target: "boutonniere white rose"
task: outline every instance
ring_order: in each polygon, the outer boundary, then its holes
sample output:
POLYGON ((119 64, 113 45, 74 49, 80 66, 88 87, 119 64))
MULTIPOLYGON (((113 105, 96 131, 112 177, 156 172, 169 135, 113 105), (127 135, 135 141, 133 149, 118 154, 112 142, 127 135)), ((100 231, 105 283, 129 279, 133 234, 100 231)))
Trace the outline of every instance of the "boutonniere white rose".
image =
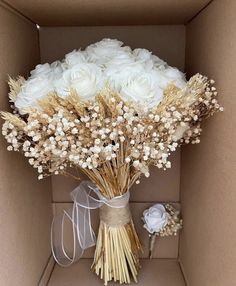
POLYGON ((182 228, 183 222, 181 218, 180 217, 180 211, 174 208, 172 205, 168 204, 165 205, 161 204, 155 204, 155 205, 144 211, 143 214, 144 228, 148 231, 150 238, 149 257, 152 258, 153 251, 155 243, 156 237, 157 236, 166 236, 177 235, 177 232, 182 228))
POLYGON ((151 207, 143 212, 144 228, 151 234, 152 234, 159 231, 167 224, 168 220, 168 214, 165 209, 165 207, 161 204, 155 204, 155 205, 151 207))

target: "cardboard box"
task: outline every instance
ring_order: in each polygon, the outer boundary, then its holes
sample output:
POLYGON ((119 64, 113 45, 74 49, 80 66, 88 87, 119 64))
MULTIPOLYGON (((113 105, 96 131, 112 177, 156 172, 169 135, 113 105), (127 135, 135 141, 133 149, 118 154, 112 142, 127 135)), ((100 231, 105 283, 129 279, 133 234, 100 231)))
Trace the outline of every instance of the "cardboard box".
MULTIPOLYGON (((62 58, 64 54, 76 48, 82 48, 105 37, 116 38, 133 47, 147 48, 170 64, 186 72, 188 77, 198 72, 208 75, 216 80, 220 102, 225 108, 225 112, 206 122, 200 145, 184 147, 172 157, 173 168, 166 172, 153 169, 151 178, 142 180, 141 184, 132 190, 131 207, 138 231, 144 242, 143 267, 140 271, 139 285, 184 286, 232 286, 236 284, 236 238, 235 216, 236 196, 235 190, 236 180, 235 172, 236 158, 234 150, 236 143, 235 129, 236 83, 236 2, 232 0, 181 0, 164 1, 158 0, 105 1, 97 0, 89 1, 56 0, 47 1, 21 0, 8 0, 0 2, 0 110, 9 110, 7 76, 28 75, 30 70, 38 63, 50 62, 62 58), (148 235, 143 231, 140 219, 142 211, 148 206, 158 201, 176 203, 182 210, 184 221, 184 229, 178 238, 159 238, 154 255, 155 259, 151 261, 147 260, 148 235)), ((1 135, 0 162, 1 166, 0 179, 0 239, 1 245, 0 286, 46 286, 103 285, 101 281, 89 270, 93 253, 90 249, 81 261, 69 268, 62 268, 56 265, 52 259, 50 247, 50 226, 53 214, 71 205, 69 193, 77 183, 59 176, 39 182, 35 173, 21 154, 7 152, 5 139, 1 135)), ((97 213, 93 214, 95 227, 97 223, 97 213)))

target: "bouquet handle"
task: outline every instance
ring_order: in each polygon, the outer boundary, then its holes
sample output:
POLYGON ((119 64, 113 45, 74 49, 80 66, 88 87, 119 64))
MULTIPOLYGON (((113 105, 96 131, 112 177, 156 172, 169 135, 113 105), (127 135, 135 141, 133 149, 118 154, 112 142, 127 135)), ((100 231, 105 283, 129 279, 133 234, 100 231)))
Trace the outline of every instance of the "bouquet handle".
POLYGON ((124 195, 116 197, 110 200, 106 199, 100 192, 96 185, 89 181, 83 181, 78 187, 71 192, 71 197, 74 203, 72 208, 59 214, 54 217, 51 228, 51 247, 54 258, 59 265, 64 266, 69 266, 77 261, 82 257, 84 250, 93 246, 96 244, 96 237, 91 225, 90 210, 99 208, 103 208, 103 219, 108 220, 107 224, 113 217, 113 221, 117 221, 118 224, 124 224, 130 221, 130 215, 127 215, 127 211, 125 212, 119 211, 119 216, 114 217, 114 213, 118 213, 118 210, 126 210, 125 206, 128 204, 129 198, 129 192, 126 192, 124 195), (73 246, 72 255, 69 255, 66 251, 64 243, 64 227, 67 219, 71 224, 73 236, 73 246))

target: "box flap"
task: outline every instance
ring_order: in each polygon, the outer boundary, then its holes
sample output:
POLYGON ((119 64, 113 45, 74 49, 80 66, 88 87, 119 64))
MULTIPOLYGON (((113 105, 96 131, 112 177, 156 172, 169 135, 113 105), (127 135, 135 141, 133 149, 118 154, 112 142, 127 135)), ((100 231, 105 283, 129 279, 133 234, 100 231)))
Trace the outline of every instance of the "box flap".
POLYGON ((41 26, 83 26, 106 25, 144 25, 167 24, 184 24, 193 17, 211 1, 207 0, 181 0, 168 0, 164 1, 160 0, 151 0, 147 1, 143 0, 118 0, 111 0, 107 1, 99 0, 76 0, 78 1, 70 0, 65 1, 63 0, 43 0, 39 1, 31 0, 6 0, 6 2, 30 19, 41 26))

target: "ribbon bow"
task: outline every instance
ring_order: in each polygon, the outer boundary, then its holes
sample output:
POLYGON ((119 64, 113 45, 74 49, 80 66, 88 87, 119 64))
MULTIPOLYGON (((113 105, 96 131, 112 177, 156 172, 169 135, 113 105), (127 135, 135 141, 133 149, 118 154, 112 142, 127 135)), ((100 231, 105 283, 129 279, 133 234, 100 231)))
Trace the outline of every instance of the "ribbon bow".
POLYGON ((114 197, 110 200, 103 196, 95 184, 89 181, 84 181, 70 193, 73 203, 73 207, 68 210, 63 210, 63 212, 54 216, 51 228, 51 247, 54 258, 59 265, 64 266, 69 266, 80 259, 84 252, 84 250, 95 245, 96 243, 96 237, 91 225, 90 210, 99 208, 105 204, 113 208, 122 208, 129 202, 129 192, 127 192, 123 195, 114 197), (70 256, 65 249, 64 238, 64 228, 66 219, 68 219, 71 224, 73 236, 73 248, 72 253, 70 256))

